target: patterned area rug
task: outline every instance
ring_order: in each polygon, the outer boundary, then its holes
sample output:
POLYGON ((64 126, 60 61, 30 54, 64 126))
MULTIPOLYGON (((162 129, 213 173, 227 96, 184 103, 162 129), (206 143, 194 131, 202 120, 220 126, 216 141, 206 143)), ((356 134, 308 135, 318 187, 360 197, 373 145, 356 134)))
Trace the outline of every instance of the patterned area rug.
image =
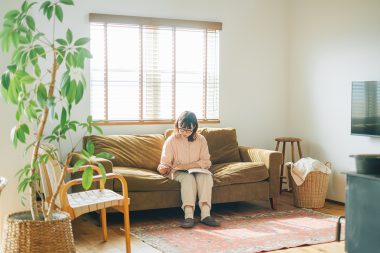
POLYGON ((203 252, 212 253, 249 253, 274 250, 286 248, 330 242, 335 240, 337 217, 320 213, 307 209, 294 209, 296 210, 276 211, 249 211, 215 214, 215 216, 221 223, 221 227, 213 228, 208 227, 200 223, 191 229, 184 229, 178 226, 179 220, 170 220, 157 224, 137 224, 132 227, 132 234, 144 241, 146 243, 165 253, 186 253, 195 252, 199 253, 203 252))

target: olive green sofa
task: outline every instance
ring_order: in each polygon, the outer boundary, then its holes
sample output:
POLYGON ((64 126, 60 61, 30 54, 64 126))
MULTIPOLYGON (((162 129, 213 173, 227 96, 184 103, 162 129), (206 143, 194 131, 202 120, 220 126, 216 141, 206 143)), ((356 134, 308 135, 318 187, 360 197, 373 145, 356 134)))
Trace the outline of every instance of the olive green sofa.
MULTIPOLYGON (((212 203, 218 203, 259 200, 270 200, 271 207, 275 210, 279 191, 279 170, 282 160, 282 154, 275 151, 238 146, 236 130, 232 128, 202 128, 197 131, 204 136, 208 143, 212 164, 210 169, 213 173, 214 183, 212 199, 212 203)), ((130 203, 130 210, 141 210, 176 207, 181 207, 180 184, 161 175, 157 171, 163 145, 166 137, 172 134, 173 130, 168 130, 163 134, 125 135, 86 136, 83 140, 84 146, 89 138, 95 146, 95 153, 108 152, 114 155, 113 160, 99 159, 108 173, 112 172, 119 173, 125 177, 128 184, 130 203)), ((106 188, 121 192, 121 186, 119 181, 106 181, 106 188)), ((77 161, 78 155, 73 157, 72 164, 77 161)), ((80 177, 79 173, 73 177, 80 177)))

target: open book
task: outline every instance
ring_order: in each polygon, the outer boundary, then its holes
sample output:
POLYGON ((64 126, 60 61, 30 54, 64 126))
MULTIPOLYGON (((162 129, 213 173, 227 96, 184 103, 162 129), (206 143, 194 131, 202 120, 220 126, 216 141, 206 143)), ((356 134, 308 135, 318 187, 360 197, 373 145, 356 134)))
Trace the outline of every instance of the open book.
POLYGON ((185 172, 192 173, 203 173, 207 174, 212 175, 212 172, 207 169, 197 168, 191 168, 193 169, 184 170, 185 172))

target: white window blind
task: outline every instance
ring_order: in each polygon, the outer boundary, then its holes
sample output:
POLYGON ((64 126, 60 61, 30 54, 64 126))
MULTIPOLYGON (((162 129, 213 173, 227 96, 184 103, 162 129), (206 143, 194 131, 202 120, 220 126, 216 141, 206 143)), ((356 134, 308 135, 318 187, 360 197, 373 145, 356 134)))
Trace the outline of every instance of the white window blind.
POLYGON ((219 120, 219 33, 221 29, 221 23, 209 22, 135 17, 95 14, 90 14, 91 34, 91 52, 93 56, 91 63, 91 113, 94 119, 106 121, 174 121, 181 112, 187 110, 195 112, 199 120, 219 120))

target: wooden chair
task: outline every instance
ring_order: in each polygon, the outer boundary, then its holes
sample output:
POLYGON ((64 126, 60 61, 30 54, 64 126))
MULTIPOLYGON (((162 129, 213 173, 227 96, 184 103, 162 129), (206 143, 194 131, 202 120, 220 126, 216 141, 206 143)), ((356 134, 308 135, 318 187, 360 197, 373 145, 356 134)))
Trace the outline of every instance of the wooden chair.
MULTIPOLYGON (((68 193, 68 191, 73 185, 82 185, 82 179, 75 179, 64 183, 55 202, 55 205, 57 209, 68 212, 72 220, 80 216, 80 215, 94 211, 101 210, 101 221, 103 237, 104 241, 107 241, 108 237, 107 233, 106 208, 113 208, 120 212, 124 213, 124 224, 125 234, 126 252, 131 253, 129 213, 129 207, 128 188, 127 183, 124 177, 118 174, 112 173, 107 173, 106 176, 107 180, 116 179, 120 181, 122 185, 122 195, 119 194, 111 190, 104 188, 104 184, 102 180, 101 171, 98 167, 91 165, 92 169, 99 174, 93 177, 93 182, 99 182, 99 189, 96 189, 73 193, 68 193)), ((43 164, 40 168, 42 185, 46 200, 49 201, 52 197, 54 192, 57 188, 60 176, 62 172, 59 163, 53 159, 49 159, 47 164, 43 164)), ((82 171, 90 165, 79 167, 78 171, 82 171)), ((68 172, 73 174, 73 168, 69 168, 68 172)))

